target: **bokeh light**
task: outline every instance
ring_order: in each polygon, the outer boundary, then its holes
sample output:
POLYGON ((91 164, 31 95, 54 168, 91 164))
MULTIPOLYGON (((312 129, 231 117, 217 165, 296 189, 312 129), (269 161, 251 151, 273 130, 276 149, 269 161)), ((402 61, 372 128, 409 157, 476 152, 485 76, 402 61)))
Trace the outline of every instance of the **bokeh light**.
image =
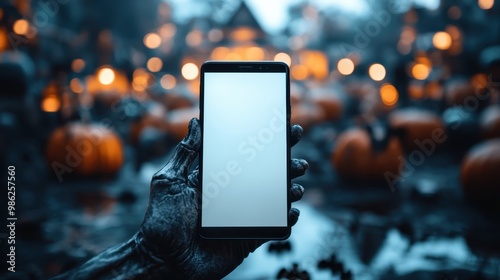
POLYGON ((30 26, 29 25, 28 21, 24 19, 18 19, 20 20, 16 20, 13 26, 13 30, 16 34, 20 35, 24 35, 28 34, 30 26))
POLYGON ((375 81, 380 81, 384 79, 386 75, 386 71, 384 66, 380 64, 376 63, 377 64, 372 64, 369 68, 369 76, 375 81))
POLYGON ((154 49, 158 48, 161 44, 161 37, 156 33, 149 33, 144 36, 144 41, 143 39, 144 44, 147 48, 154 49))
POLYGON ((165 89, 169 90, 175 88, 176 84, 176 79, 173 75, 169 74, 166 74, 162 76, 160 80, 160 85, 165 89))
POLYGON ((151 57, 147 62, 147 67, 149 71, 154 72, 158 72, 162 69, 163 65, 163 63, 161 59, 157 57, 151 57))
POLYGON ((494 2, 496 1, 493 0, 478 0, 478 4, 480 8, 485 10, 490 9, 494 6, 494 2))
POLYGON ((197 78, 199 73, 199 70, 197 66, 193 63, 187 63, 183 65, 181 71, 183 77, 187 80, 193 80, 197 78))
POLYGON ((415 79, 421 80, 425 80, 429 75, 430 71, 430 69, 427 65, 420 63, 418 63, 413 66, 411 71, 412 75, 415 79))
POLYGON ((345 75, 349 75, 353 73, 355 67, 354 63, 351 59, 347 58, 342 58, 344 59, 339 60, 337 64, 337 68, 340 74, 345 75))
POLYGON ((107 67, 103 67, 98 71, 97 76, 100 83, 104 85, 109 85, 113 82, 115 78, 115 74, 113 70, 112 69, 107 67))
POLYGON ((286 63, 289 67, 291 64, 291 58, 287 53, 281 52, 279 53, 277 53, 274 57, 274 61, 280 61, 286 63))
POLYGON ((452 44, 452 39, 450 35, 446 32, 438 32, 434 34, 433 39, 433 45, 438 49, 442 50, 446 50, 450 48, 452 44))
POLYGON ((166 23, 168 24, 163 24, 159 29, 159 34, 162 38, 166 39, 170 39, 171 38, 176 34, 176 30, 177 30, 175 25, 171 23, 166 23))
POLYGON ((192 47, 196 47, 200 45, 202 43, 203 39, 203 34, 198 30, 194 30, 190 32, 189 32, 186 37, 186 42, 188 46, 192 47))
POLYGON ((381 86, 380 91, 380 97, 383 103, 388 106, 392 106, 396 104, 399 98, 398 91, 393 85, 386 83, 381 86))
POLYGON ((46 112, 55 112, 59 111, 60 107, 61 107, 61 103, 58 97, 54 95, 50 95, 46 97, 45 97, 42 102, 41 105, 42 110, 46 112))

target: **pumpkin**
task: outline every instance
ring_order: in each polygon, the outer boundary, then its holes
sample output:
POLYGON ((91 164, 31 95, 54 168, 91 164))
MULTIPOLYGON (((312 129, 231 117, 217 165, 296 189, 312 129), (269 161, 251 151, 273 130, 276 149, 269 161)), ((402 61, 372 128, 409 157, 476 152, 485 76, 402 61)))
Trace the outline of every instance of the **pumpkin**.
POLYGON ((378 151, 374 149, 373 138, 367 130, 359 128, 352 128, 342 133, 337 140, 336 147, 332 153, 330 158, 333 165, 341 177, 350 180, 383 182, 385 179, 385 173, 389 172, 395 175, 399 175, 399 170, 402 163, 401 159, 403 151, 400 141, 395 137, 390 137, 387 141, 387 145, 378 151))
POLYGON ((116 133, 109 129, 99 125, 93 124, 69 123, 62 127, 58 128, 50 135, 46 149, 46 157, 49 164, 61 181, 65 172, 79 176, 88 176, 107 177, 116 174, 120 169, 124 161, 124 157, 122 141, 116 133))
POLYGON ((389 115, 389 123, 392 128, 404 131, 404 135, 402 137, 402 142, 405 150, 410 151, 420 148, 417 142, 421 142, 430 140, 437 144, 441 143, 445 133, 445 127, 440 116, 432 112, 425 110, 413 108, 406 108, 404 109, 400 109, 393 112, 389 115), (436 142, 435 138, 440 138, 436 142), (435 136, 439 134, 439 137, 435 136))
POLYGON ((482 136, 487 139, 493 138, 500 137, 500 105, 493 105, 495 106, 490 106, 483 111, 480 117, 480 127, 482 132, 482 136))
POLYGON ((465 157, 461 165, 460 174, 460 178, 464 192, 469 198, 478 199, 482 201, 491 201, 496 203, 500 203, 500 139, 493 139, 478 144, 472 147, 465 157))

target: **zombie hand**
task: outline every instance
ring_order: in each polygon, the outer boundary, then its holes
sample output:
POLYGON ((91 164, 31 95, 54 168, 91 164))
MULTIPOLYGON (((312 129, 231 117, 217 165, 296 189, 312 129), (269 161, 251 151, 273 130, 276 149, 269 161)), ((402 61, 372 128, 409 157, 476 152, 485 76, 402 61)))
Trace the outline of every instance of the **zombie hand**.
MULTIPOLYGON (((113 278, 119 275, 118 279, 220 279, 228 274, 233 270, 252 252, 268 240, 206 240, 200 237, 198 229, 199 206, 198 179, 198 168, 188 174, 191 165, 198 153, 201 137, 200 125, 198 119, 192 119, 189 125, 188 135, 177 146, 174 155, 164 167, 153 176, 151 183, 149 205, 143 222, 140 231, 127 243, 107 250, 85 264, 80 268, 68 276, 75 279, 90 278, 113 278)), ((304 174, 309 164, 303 159, 291 159, 291 177, 295 178, 304 174)), ((298 201, 302 196, 304 191, 303 187, 297 184, 292 184, 290 191, 292 201, 298 201)), ((302 128, 295 124, 291 129, 291 141, 292 145, 296 144, 302 136, 302 128)), ((292 226, 297 222, 299 214, 297 209, 291 208, 289 215, 289 221, 292 226)))

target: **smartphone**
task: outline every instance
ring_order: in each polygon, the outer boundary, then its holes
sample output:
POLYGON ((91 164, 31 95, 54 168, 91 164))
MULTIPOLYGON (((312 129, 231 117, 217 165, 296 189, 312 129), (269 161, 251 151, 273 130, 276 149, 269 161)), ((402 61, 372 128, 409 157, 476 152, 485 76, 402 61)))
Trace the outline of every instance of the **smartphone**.
POLYGON ((201 204, 200 233, 203 238, 210 239, 285 239, 291 234, 288 219, 290 204, 289 190, 291 185, 290 170, 290 116, 289 69, 287 64, 279 62, 247 62, 208 61, 201 66, 200 101, 200 120, 202 135, 199 165, 201 204))

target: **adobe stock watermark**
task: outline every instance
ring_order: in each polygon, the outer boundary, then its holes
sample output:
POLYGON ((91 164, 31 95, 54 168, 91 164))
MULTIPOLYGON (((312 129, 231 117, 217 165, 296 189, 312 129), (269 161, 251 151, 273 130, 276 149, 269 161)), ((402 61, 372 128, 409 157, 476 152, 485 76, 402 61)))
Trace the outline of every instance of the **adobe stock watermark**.
MULTIPOLYGON (((392 192, 395 192, 397 184, 404 181, 415 172, 416 168, 420 166, 425 162, 426 158, 432 155, 436 150, 437 145, 445 142, 449 138, 445 130, 441 128, 435 128, 431 133, 431 137, 423 140, 415 139, 414 142, 417 148, 409 152, 407 161, 403 156, 397 156, 400 163, 398 167, 398 175, 386 170, 384 174, 385 179, 392 192)), ((462 120, 467 117, 478 109, 481 101, 487 101, 495 91, 494 86, 498 87, 500 84, 492 81, 492 75, 489 75, 487 85, 482 85, 486 87, 483 94, 480 89, 476 89, 475 94, 465 98, 462 104, 456 106, 457 110, 456 112, 462 114, 455 118, 456 121, 449 128, 456 131, 462 124, 462 120)))
POLYGON ((392 16, 400 11, 404 1, 392 0, 387 2, 386 8, 378 11, 371 11, 370 15, 370 19, 366 22, 362 28, 355 26, 353 29, 355 33, 353 40, 353 45, 343 42, 339 45, 343 56, 347 56, 353 53, 359 53, 363 49, 367 48, 372 41, 374 37, 376 37, 388 26, 392 19, 392 16))
POLYGON ((22 44, 26 44, 30 38, 34 37, 40 28, 42 28, 49 24, 51 18, 53 18, 59 13, 61 4, 62 5, 68 4, 71 0, 40 0, 32 7, 37 10, 32 16, 32 24, 34 28, 30 31, 33 33, 27 35, 27 37, 17 34, 13 32, 9 32, 8 37, 10 43, 15 51, 22 44))
MULTIPOLYGON (((284 112, 274 108, 273 114, 266 126, 262 128, 254 135, 250 135, 237 146, 237 154, 245 157, 245 162, 251 162, 256 158, 258 154, 264 152, 266 145, 272 142, 276 134, 283 132, 286 128, 286 111, 284 112)), ((213 199, 219 195, 220 191, 229 185, 232 177, 239 175, 243 170, 242 164, 238 161, 233 159, 227 162, 224 169, 214 172, 210 172, 209 176, 212 180, 204 184, 203 189, 202 209, 209 205, 211 199, 213 199)))

